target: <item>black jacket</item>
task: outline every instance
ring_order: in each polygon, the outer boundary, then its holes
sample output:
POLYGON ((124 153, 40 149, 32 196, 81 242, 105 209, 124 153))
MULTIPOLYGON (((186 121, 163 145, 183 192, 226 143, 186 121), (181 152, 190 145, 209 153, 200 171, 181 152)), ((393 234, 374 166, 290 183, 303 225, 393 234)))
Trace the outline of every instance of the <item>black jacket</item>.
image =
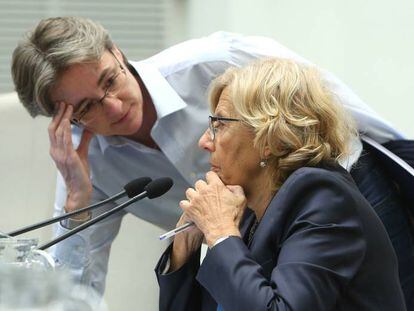
MULTIPOLYGON (((220 243, 208 252, 201 266, 199 266, 199 253, 195 254, 179 271, 164 275, 160 274, 169 256, 171 245, 161 258, 156 268, 157 277, 160 285, 160 310, 217 310, 217 301, 224 310, 250 311, 257 310, 347 310, 352 311, 405 310, 403 295, 399 283, 396 257, 382 223, 356 187, 348 172, 338 166, 325 166, 316 168, 306 167, 296 170, 286 181, 270 203, 253 237, 252 243, 248 247, 242 238, 232 237, 220 243)), ((254 220, 254 214, 250 211, 245 214, 241 227, 243 238, 254 220)))

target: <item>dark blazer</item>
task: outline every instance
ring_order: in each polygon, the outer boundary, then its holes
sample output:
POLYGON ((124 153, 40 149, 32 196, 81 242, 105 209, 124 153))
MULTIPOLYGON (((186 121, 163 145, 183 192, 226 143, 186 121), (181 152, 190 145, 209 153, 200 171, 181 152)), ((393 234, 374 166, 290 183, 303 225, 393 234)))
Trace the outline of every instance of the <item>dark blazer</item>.
POLYGON ((401 198, 411 214, 414 215, 414 140, 396 140, 390 141, 382 145, 370 138, 366 136, 361 135, 361 139, 364 145, 364 149, 369 150, 376 159, 379 160, 384 169, 388 174, 389 178, 393 180, 398 186, 401 198))
MULTIPOLYGON (((250 311, 257 310, 344 310, 357 311, 372 310, 405 310, 403 295, 399 284, 396 258, 383 225, 356 187, 350 175, 342 167, 325 165, 317 168, 305 167, 297 170, 289 177, 271 201, 249 245, 237 237, 231 237, 220 243, 209 251, 200 267, 198 251, 178 272, 162 274, 171 250, 171 245, 163 255, 155 269, 160 287, 160 310, 217 310, 217 301, 224 310, 250 311)), ((246 237, 255 217, 249 209, 245 214, 241 226, 242 237, 246 237)))

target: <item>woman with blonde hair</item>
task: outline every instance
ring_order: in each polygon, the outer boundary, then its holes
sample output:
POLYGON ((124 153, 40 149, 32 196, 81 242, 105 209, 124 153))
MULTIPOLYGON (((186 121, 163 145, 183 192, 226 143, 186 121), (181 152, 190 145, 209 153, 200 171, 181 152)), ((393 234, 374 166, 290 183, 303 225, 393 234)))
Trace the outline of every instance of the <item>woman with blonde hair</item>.
POLYGON ((269 59, 256 62, 240 69, 234 68, 228 70, 213 82, 210 99, 213 114, 210 118, 209 127, 199 141, 200 147, 210 153, 211 171, 207 173, 205 181, 201 180, 186 191, 186 199, 179 203, 184 212, 177 225, 194 222, 194 228, 178 234, 161 258, 156 269, 160 290, 160 310, 406 310, 398 278, 397 261, 385 229, 344 168, 350 151, 349 143, 356 134, 353 124, 324 85, 316 69, 284 59, 269 59), (209 245, 209 251, 200 266, 200 249, 203 239, 209 245))

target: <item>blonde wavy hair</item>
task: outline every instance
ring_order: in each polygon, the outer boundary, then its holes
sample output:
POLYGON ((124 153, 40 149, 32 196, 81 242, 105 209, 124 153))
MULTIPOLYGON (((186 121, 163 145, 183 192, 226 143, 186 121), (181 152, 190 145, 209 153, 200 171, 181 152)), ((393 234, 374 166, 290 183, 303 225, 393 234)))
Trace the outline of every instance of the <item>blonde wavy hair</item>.
POLYGON ((322 162, 338 162, 349 155, 352 136, 358 135, 353 120, 336 101, 333 95, 324 84, 319 72, 316 68, 285 59, 273 58, 256 61, 243 68, 231 68, 214 80, 210 88, 210 106, 214 112, 222 92, 227 87, 236 113, 255 132, 254 145, 260 153, 263 159, 266 158, 268 171, 271 176, 272 190, 277 190, 293 171, 304 166, 315 166, 322 162), (271 153, 270 157, 264 157, 266 145, 271 153))

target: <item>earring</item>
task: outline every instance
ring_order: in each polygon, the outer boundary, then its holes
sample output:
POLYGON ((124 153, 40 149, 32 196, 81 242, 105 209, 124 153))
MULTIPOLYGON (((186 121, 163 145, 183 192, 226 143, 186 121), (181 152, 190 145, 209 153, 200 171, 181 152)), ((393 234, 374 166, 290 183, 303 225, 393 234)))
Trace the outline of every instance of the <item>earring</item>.
POLYGON ((267 166, 267 161, 265 160, 261 160, 259 164, 261 168, 263 168, 267 166))

